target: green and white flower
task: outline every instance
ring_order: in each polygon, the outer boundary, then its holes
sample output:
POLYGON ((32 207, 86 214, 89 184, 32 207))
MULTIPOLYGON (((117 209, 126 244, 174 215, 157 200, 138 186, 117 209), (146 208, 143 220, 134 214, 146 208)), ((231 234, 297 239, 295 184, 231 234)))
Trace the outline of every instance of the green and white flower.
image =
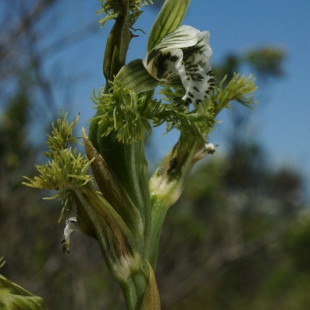
POLYGON ((212 54, 212 50, 209 44, 210 37, 210 33, 206 31, 201 32, 194 27, 183 25, 167 35, 147 53, 146 57, 143 63, 150 75, 162 83, 171 86, 183 85, 185 90, 185 94, 182 99, 188 104, 192 103, 197 104, 201 103, 210 93, 215 85, 214 75, 209 62, 210 58, 212 54))

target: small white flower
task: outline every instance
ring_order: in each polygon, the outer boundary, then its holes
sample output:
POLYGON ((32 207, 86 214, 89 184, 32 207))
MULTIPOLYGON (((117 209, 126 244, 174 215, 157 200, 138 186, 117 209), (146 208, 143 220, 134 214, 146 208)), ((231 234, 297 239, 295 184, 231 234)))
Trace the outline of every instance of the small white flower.
POLYGON ((62 247, 63 253, 65 253, 69 254, 70 252, 70 236, 73 231, 78 231, 80 230, 78 226, 77 221, 75 217, 70 217, 72 218, 67 219, 66 224, 64 231, 64 235, 62 241, 60 242, 64 245, 62 247))
POLYGON ((201 32, 193 27, 184 25, 169 34, 160 41, 147 55, 144 61, 144 65, 148 72, 156 79, 164 83, 172 86, 182 83, 186 92, 182 99, 188 104, 192 103, 197 104, 201 103, 209 94, 215 85, 214 75, 209 62, 212 52, 211 48, 209 44, 210 35, 208 31, 201 32))

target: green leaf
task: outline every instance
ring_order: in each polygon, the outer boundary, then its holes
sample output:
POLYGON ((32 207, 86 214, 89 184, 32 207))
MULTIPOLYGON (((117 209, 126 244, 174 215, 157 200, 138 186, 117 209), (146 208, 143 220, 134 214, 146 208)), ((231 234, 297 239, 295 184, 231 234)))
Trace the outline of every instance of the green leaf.
POLYGON ((47 310, 44 301, 41 297, 36 296, 4 277, 4 276, 0 275, 0 309, 13 310, 21 309, 26 310, 47 310))
POLYGON ((166 0, 153 25, 149 37, 148 45, 147 49, 148 53, 168 34, 172 32, 177 29, 180 25, 185 15, 190 2, 190 0, 166 0))
POLYGON ((149 74, 145 68, 141 59, 138 59, 131 62, 127 65, 123 67, 117 75, 115 81, 127 89, 132 90, 137 94, 147 91, 155 89, 159 85, 159 81, 155 79, 149 74))

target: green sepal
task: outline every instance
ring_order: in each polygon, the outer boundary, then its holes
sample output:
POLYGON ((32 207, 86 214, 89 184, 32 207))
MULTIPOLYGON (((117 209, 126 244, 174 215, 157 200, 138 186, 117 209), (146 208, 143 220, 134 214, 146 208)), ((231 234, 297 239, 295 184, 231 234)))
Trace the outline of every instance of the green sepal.
POLYGON ((87 137, 84 129, 82 129, 84 143, 86 154, 89 160, 92 160, 91 167, 97 184, 103 196, 120 215, 129 228, 131 232, 137 241, 143 239, 143 223, 139 211, 133 203, 128 194, 116 175, 110 168, 106 162, 89 140, 87 137))
POLYGON ((185 15, 190 2, 190 0, 166 0, 153 25, 150 33, 149 38, 147 49, 148 54, 166 35, 172 32, 179 27, 185 15))
POLYGON ((40 297, 34 295, 20 286, 16 284, 4 277, 4 276, 0 275, 0 309, 13 310, 19 309, 28 310, 47 310, 43 299, 40 297))
POLYGON ((117 75, 115 81, 124 87, 131 90, 135 91, 136 94, 147 91, 155 89, 159 85, 159 81, 152 77, 145 68, 141 59, 136 60, 132 61, 127 65, 123 66, 117 75))

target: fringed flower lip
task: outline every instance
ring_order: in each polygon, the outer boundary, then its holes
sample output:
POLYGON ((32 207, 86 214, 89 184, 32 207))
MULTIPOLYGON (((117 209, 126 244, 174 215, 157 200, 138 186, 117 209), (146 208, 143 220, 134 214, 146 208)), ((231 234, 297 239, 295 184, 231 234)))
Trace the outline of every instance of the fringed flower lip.
POLYGON ((183 85, 185 90, 185 94, 182 99, 188 104, 200 104, 211 92, 215 85, 214 75, 209 62, 210 58, 212 54, 212 50, 209 44, 210 37, 210 33, 206 31, 201 32, 197 29, 191 26, 183 25, 163 38, 147 55, 144 61, 144 65, 148 72, 156 79, 170 86, 179 85, 183 85))

